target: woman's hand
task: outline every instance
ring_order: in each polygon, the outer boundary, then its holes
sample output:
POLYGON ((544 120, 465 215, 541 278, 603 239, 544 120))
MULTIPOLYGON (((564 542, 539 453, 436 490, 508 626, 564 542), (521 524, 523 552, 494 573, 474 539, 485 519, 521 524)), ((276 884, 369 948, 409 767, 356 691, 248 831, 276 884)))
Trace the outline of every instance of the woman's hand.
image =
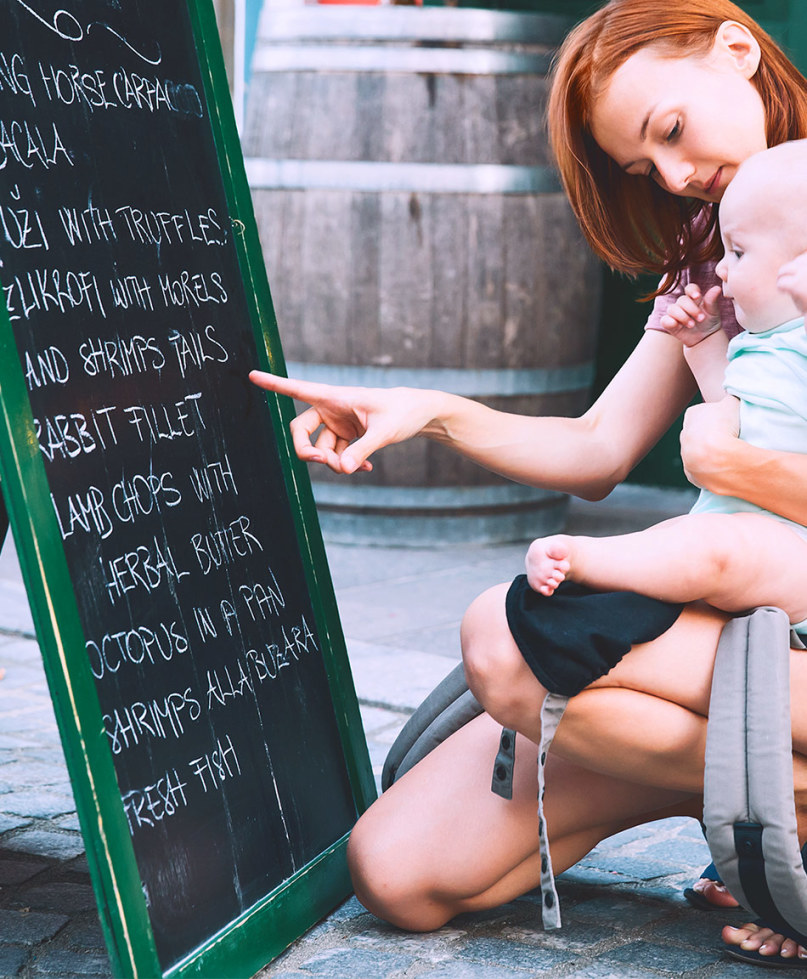
POLYGON ((779 269, 777 284, 778 288, 790 295, 798 309, 803 313, 807 310, 807 253, 803 253, 779 269))
POLYGON ((405 388, 382 389, 335 386, 287 378, 259 371, 252 371, 248 377, 259 387, 306 402, 311 406, 292 421, 290 428, 296 452, 301 460, 325 464, 335 472, 347 474, 372 470, 372 464, 368 461, 371 454, 386 445, 404 441, 420 433, 434 417, 439 392, 405 388))
POLYGON ((730 469, 730 454, 739 435, 739 400, 732 396, 726 396, 722 400, 692 406, 686 411, 681 436, 681 454, 686 476, 696 487, 720 491, 712 482, 715 476, 720 476, 730 469))

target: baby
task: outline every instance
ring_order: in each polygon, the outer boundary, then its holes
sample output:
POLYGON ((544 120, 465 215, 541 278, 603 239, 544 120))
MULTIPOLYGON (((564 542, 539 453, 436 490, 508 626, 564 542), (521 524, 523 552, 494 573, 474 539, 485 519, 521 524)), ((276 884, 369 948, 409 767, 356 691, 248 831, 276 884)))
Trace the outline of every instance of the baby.
MULTIPOLYGON (((807 336, 803 314, 807 301, 807 140, 782 144, 752 157, 742 165, 726 191, 720 205, 721 235, 725 251, 716 271, 745 331, 728 342, 721 328, 717 309, 718 285, 703 295, 691 284, 662 320, 665 330, 683 341, 687 360, 707 401, 732 395, 740 399, 740 437, 752 445, 788 452, 807 452, 807 336)), ((628 590, 675 603, 703 600, 731 614, 766 604, 784 609, 797 631, 807 632, 807 527, 763 509, 748 501, 704 491, 688 515, 668 520, 642 532, 617 537, 597 538, 558 535, 533 541, 526 558, 527 580, 535 591, 549 596, 566 577, 599 590, 628 590)))

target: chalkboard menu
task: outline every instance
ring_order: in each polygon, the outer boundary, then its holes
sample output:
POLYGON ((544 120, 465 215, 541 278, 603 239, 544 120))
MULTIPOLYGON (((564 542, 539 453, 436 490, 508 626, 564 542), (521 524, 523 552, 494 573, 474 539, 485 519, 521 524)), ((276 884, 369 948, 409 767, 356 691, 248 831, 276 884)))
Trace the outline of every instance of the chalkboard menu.
POLYGON ((5 0, 0 9, 0 275, 6 309, 0 308, 0 475, 39 634, 115 971, 122 974, 250 975, 348 892, 343 849, 350 827, 374 794, 352 686, 306 476, 288 448, 285 413, 246 380, 251 368, 283 370, 209 0, 5 0))

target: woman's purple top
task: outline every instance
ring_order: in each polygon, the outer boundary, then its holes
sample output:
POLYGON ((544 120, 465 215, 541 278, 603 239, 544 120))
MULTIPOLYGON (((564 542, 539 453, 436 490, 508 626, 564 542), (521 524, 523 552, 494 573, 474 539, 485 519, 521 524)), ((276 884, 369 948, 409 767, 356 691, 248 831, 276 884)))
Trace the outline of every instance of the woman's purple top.
MULTIPOLYGON (((716 285, 722 285, 715 272, 717 261, 710 261, 693 265, 682 272, 674 289, 655 298, 653 308, 648 318, 645 329, 663 330, 660 324, 660 320, 667 310, 684 292, 685 287, 691 283, 697 284, 703 294, 716 285)), ((729 339, 743 331, 736 320, 732 301, 721 294, 718 300, 722 326, 729 339)))

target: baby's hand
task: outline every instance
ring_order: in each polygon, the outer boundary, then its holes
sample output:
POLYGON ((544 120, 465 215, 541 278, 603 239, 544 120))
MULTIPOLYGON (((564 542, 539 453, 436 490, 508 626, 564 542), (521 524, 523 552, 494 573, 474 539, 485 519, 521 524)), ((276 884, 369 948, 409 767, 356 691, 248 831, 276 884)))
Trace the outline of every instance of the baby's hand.
POLYGON ((669 307, 659 323, 666 332, 680 340, 687 347, 694 346, 707 337, 719 330, 721 326, 718 303, 718 298, 722 291, 720 286, 713 286, 703 297, 698 285, 691 283, 685 287, 685 294, 669 307))
POLYGON ((799 310, 803 313, 807 310, 807 253, 803 253, 779 269, 777 284, 778 288, 789 294, 799 310))

